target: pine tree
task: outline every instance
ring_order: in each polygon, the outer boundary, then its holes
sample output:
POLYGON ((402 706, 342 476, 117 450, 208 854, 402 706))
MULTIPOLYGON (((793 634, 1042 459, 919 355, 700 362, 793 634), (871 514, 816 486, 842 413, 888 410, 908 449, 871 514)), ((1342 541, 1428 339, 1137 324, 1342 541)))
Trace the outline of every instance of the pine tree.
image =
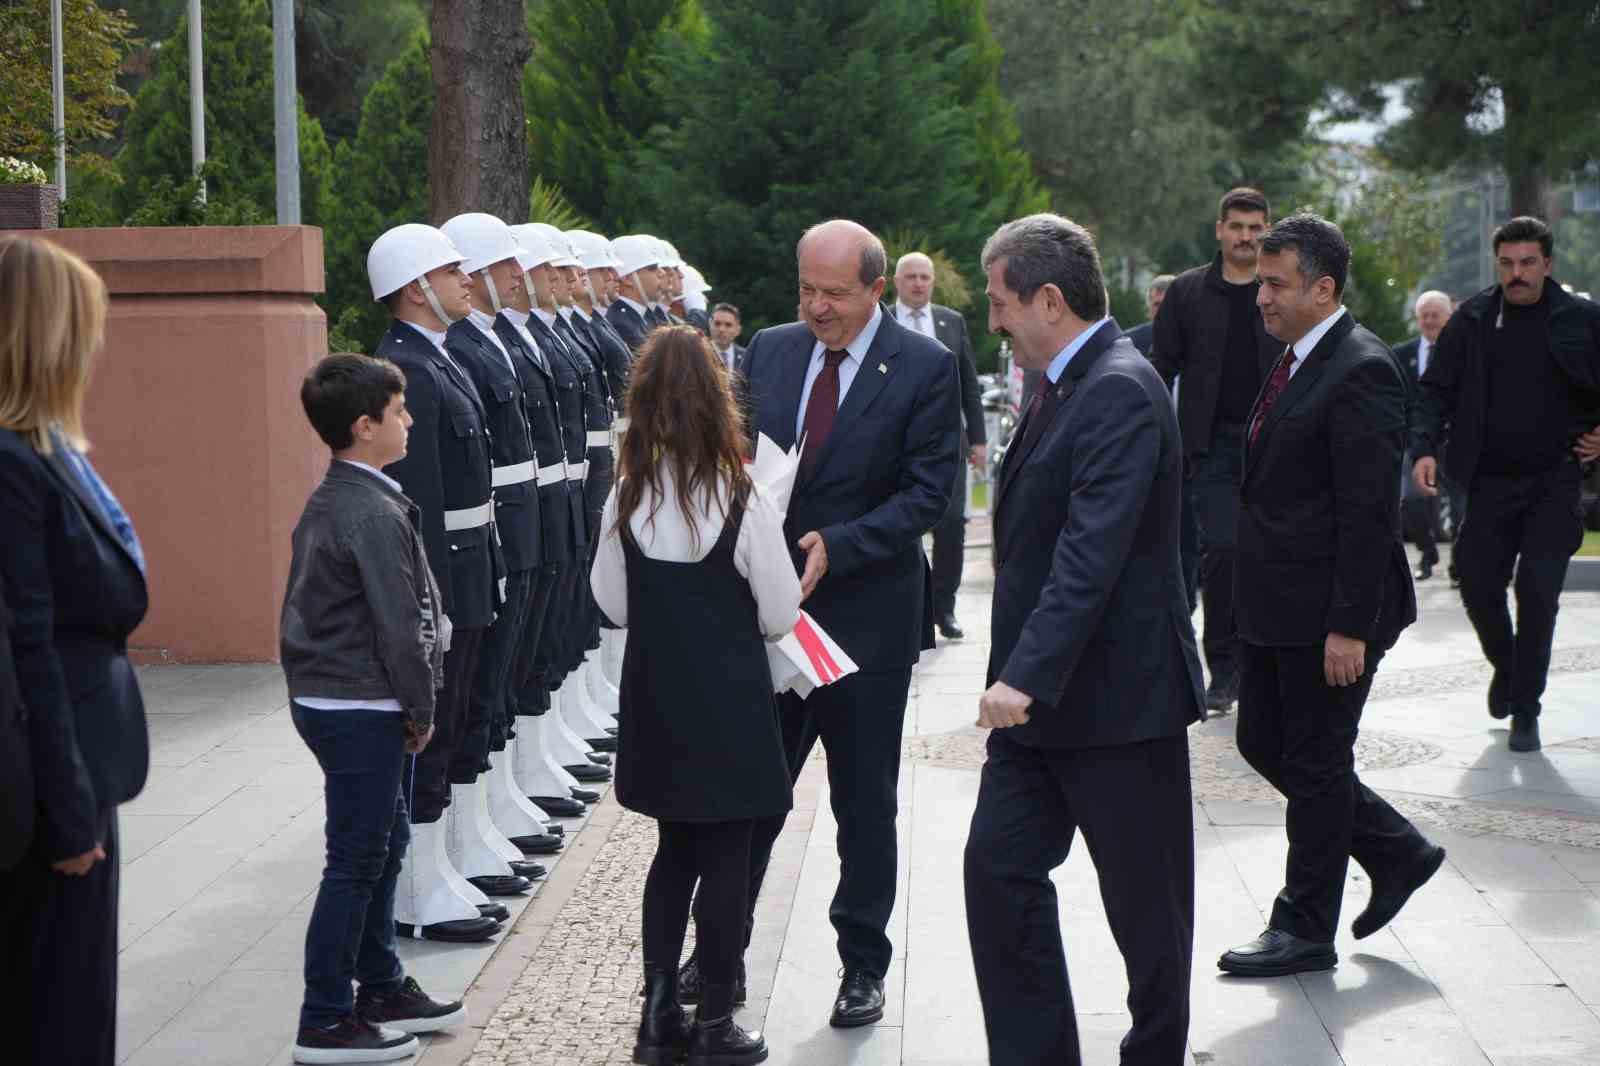
POLYGON ((957 105, 955 72, 944 38, 934 34, 924 6, 902 0, 705 0, 703 5, 712 33, 704 48, 680 39, 669 51, 657 91, 672 90, 678 123, 652 130, 632 159, 623 207, 642 229, 666 236, 720 288, 739 302, 751 327, 794 318, 796 292, 792 265, 796 240, 808 226, 831 217, 848 216, 882 234, 895 229, 927 236, 933 250, 970 247, 1000 219, 995 206, 979 202, 971 120, 957 105))
POLYGON ((580 213, 596 220, 605 232, 615 232, 619 222, 614 187, 629 183, 624 165, 645 132, 677 111, 676 93, 663 95, 654 84, 660 70, 662 44, 669 34, 704 35, 694 0, 595 0, 579 4, 564 0, 530 0, 529 23, 534 52, 523 79, 528 122, 531 173, 554 185, 580 213))
MULTIPOLYGON (((269 221, 276 213, 271 13, 265 0, 208 0, 204 17, 204 61, 208 198, 237 214, 249 206, 269 221)), ((186 17, 157 53, 154 72, 139 90, 135 107, 124 128, 126 142, 116 161, 124 183, 116 199, 122 217, 134 215, 159 188, 181 187, 192 178, 189 120, 189 73, 186 17)), ((299 104, 302 221, 313 226, 323 223, 330 194, 332 153, 319 123, 299 104)))

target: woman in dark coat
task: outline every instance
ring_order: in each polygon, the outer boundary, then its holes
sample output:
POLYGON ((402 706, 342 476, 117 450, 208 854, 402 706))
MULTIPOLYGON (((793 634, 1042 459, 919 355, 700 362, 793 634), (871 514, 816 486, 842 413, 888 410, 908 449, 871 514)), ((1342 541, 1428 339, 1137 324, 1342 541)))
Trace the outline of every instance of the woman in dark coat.
POLYGON ((148 733, 139 689, 125 643, 146 612, 143 550, 125 512, 87 459, 81 412, 94 358, 101 346, 107 306, 106 286, 83 260, 41 239, 0 239, 0 578, 13 619, 11 641, 20 695, 28 715, 27 738, 35 793, 32 846, 17 866, 0 874, 0 905, 6 973, 24 977, 8 984, 10 1063, 110 1066, 115 1062, 118 867, 117 806, 141 791, 148 767, 148 733))
POLYGON ((751 481, 743 465, 744 434, 728 381, 707 340, 692 327, 676 326, 653 332, 634 362, 627 405, 631 423, 620 449, 618 483, 605 508, 592 582, 598 606, 628 633, 621 683, 617 794, 623 806, 658 819, 661 840, 644 888, 643 929, 646 996, 634 1062, 673 1063, 687 1050, 687 1063, 743 1066, 768 1057, 761 1034, 742 1031, 732 1020, 735 976, 743 945, 753 821, 783 814, 793 805, 764 643, 793 629, 802 596, 782 531, 783 514, 751 481), (704 984, 692 1033, 677 999, 676 972, 697 879, 700 900, 696 947, 704 984))

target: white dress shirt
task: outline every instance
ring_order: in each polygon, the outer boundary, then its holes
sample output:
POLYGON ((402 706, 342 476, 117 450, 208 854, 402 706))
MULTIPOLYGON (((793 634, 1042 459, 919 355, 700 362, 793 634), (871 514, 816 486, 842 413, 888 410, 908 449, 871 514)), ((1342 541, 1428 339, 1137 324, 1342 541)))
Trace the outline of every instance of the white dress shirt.
POLYGON ((1431 343, 1424 337, 1419 337, 1417 356, 1416 376, 1419 380, 1425 373, 1431 353, 1431 343))
MULTIPOLYGON (((839 365, 839 407, 843 404, 845 397, 877 334, 883 317, 881 306, 875 306, 872 316, 867 324, 847 346, 847 356, 839 365)), ((796 441, 803 432, 805 413, 814 382, 824 369, 826 345, 818 339, 814 345, 796 415, 796 441)))
POLYGON ((1291 378, 1304 363, 1316 346, 1337 321, 1346 313, 1346 309, 1341 305, 1293 345, 1295 355, 1288 372, 1291 378))
MULTIPOLYGON (((790 632, 796 623, 801 600, 800 587, 783 533, 783 515, 758 486, 751 491, 734 550, 734 563, 738 572, 748 581, 757 606, 760 631, 765 639, 774 640, 790 632)), ((725 481, 719 487, 720 506, 704 507, 704 497, 698 497, 696 513, 686 516, 678 507, 674 478, 670 467, 662 466, 660 476, 664 497, 652 523, 649 518, 657 500, 647 485, 636 509, 629 519, 629 529, 640 550, 650 559, 676 563, 694 563, 706 558, 722 534, 728 488, 725 481)), ((614 624, 626 628, 628 621, 626 555, 616 524, 617 495, 614 488, 605 505, 601 521, 602 538, 591 573, 591 585, 597 605, 614 624)), ((705 634, 708 641, 715 642, 717 634, 705 634)))
POLYGON ((540 346, 529 330, 526 324, 530 316, 529 312, 525 312, 508 308, 501 312, 513 326, 532 352, 538 363, 548 371, 548 361, 540 346))
POLYGON ((921 315, 920 323, 916 318, 916 311, 897 299, 896 304, 896 317, 899 323, 907 328, 937 340, 935 326, 932 315, 932 307, 931 302, 920 309, 921 315))
POLYGON ((644 305, 624 295, 619 295, 618 300, 638 313, 642 319, 645 315, 646 309, 644 305))

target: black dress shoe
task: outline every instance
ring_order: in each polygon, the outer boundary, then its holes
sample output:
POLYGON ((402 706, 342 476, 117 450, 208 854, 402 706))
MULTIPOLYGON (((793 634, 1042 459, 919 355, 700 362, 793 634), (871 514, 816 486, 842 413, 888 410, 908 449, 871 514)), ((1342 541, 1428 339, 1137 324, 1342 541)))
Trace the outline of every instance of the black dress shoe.
POLYGON ((503 896, 520 895, 532 889, 531 882, 526 878, 512 874, 513 875, 488 875, 468 877, 467 881, 488 896, 503 896))
POLYGON ((1239 687, 1237 673, 1220 679, 1214 676, 1204 696, 1207 709, 1220 713, 1225 713, 1237 702, 1239 687))
MULTIPOLYGON (((695 1004, 700 1001, 702 981, 696 952, 693 951, 678 973, 678 993, 679 1001, 686 1004, 695 1004)), ((744 961, 742 957, 738 964, 734 988, 734 1005, 744 1005, 747 1001, 747 975, 744 961)))
POLYGON ((525 854, 546 855, 559 852, 563 846, 563 838, 560 834, 550 832, 539 834, 532 834, 508 838, 512 844, 525 854))
POLYGON ((585 742, 597 752, 612 752, 616 750, 618 741, 615 735, 609 733, 600 737, 584 737, 585 742))
POLYGON ((509 920, 509 910, 502 904, 490 902, 483 904, 478 904, 477 908, 481 916, 499 923, 509 920))
POLYGON ((1444 848, 1429 844, 1425 846, 1412 862, 1381 879, 1373 878, 1371 895, 1368 905, 1352 923, 1352 933, 1358 939, 1362 939, 1380 930, 1396 916, 1413 893, 1430 879, 1441 866, 1446 854, 1444 848))
POLYGON ((572 798, 584 804, 592 804, 598 801, 601 795, 598 791, 575 787, 570 787, 572 798))
POLYGON ((475 918, 447 921, 418 927, 409 923, 395 922, 396 936, 408 939, 425 939, 446 942, 481 942, 489 939, 500 930, 500 924, 493 919, 481 916, 475 918))
POLYGON ((618 727, 606 727, 606 732, 614 737, 618 735, 619 731, 618 727))
POLYGON ((1511 751, 1525 753, 1539 751, 1542 746, 1539 731, 1537 713, 1516 711, 1512 715, 1512 723, 1508 746, 1511 751))
POLYGON ((508 862, 513 874, 531 881, 540 880, 547 876, 548 871, 544 866, 538 863, 512 860, 508 862))
POLYGON ((609 769, 590 763, 567 765, 562 767, 579 781, 598 782, 610 781, 611 773, 609 769))
POLYGON ((611 756, 598 750, 589 753, 587 757, 593 764, 604 767, 611 767, 611 756))
POLYGON ((1337 964, 1337 957, 1332 944, 1306 940, 1279 929, 1269 928, 1255 940, 1225 952, 1217 962, 1220 969, 1240 976, 1263 977, 1278 976, 1331 969, 1337 964))
POLYGON ((957 622, 952 610, 940 614, 937 619, 937 626, 941 635, 950 640, 958 640, 964 638, 964 632, 957 622))
POLYGON ((733 1020, 733 985, 705 984, 698 1007, 685 1062, 688 1066, 753 1066, 768 1059, 768 1049, 760 1031, 746 1031, 733 1020))
POLYGON ((884 1012, 884 995, 882 978, 860 969, 846 971, 840 986, 830 1018, 830 1025, 837 1028, 850 1028, 874 1023, 882 1019, 884 1012))
POLYGON ((1510 680, 1505 671, 1496 669, 1489 685, 1487 699, 1489 713, 1493 719, 1502 720, 1510 716, 1512 710, 1509 697, 1510 680))
POLYGON ((585 804, 574 797, 536 796, 529 796, 531 801, 552 817, 577 817, 582 815, 586 809, 585 804))

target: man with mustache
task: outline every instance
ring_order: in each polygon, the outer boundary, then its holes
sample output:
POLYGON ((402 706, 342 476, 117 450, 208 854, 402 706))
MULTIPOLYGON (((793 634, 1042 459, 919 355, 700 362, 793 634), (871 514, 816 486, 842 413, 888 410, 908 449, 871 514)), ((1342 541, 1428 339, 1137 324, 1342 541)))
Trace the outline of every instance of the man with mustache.
POLYGON ((1215 231, 1220 250, 1211 264, 1189 270, 1172 281, 1154 328, 1149 358, 1170 385, 1181 374, 1178 415, 1185 458, 1186 480, 1200 545, 1200 586, 1205 618, 1202 644, 1211 676, 1205 703, 1211 711, 1226 712, 1237 700, 1239 648, 1234 613, 1234 572, 1245 425, 1258 392, 1282 348, 1266 332, 1255 302, 1260 286, 1255 274, 1259 242, 1270 222, 1269 203, 1259 190, 1242 187, 1229 191, 1220 201, 1215 231))
POLYGON ((1493 235, 1499 283, 1464 302, 1444 328, 1420 384, 1420 398, 1411 433, 1414 482, 1427 497, 1438 495, 1440 442, 1448 436, 1443 463, 1467 490, 1470 511, 1459 529, 1454 552, 1465 607, 1494 671, 1488 692, 1488 711, 1494 719, 1512 718, 1508 748, 1519 753, 1540 750, 1538 719, 1548 672, 1557 607, 1569 559, 1582 542, 1581 466, 1600 455, 1600 304, 1567 293, 1551 275, 1554 236, 1544 221, 1523 215, 1504 223, 1493 235), (1518 621, 1514 630, 1505 595, 1514 571, 1518 621))

